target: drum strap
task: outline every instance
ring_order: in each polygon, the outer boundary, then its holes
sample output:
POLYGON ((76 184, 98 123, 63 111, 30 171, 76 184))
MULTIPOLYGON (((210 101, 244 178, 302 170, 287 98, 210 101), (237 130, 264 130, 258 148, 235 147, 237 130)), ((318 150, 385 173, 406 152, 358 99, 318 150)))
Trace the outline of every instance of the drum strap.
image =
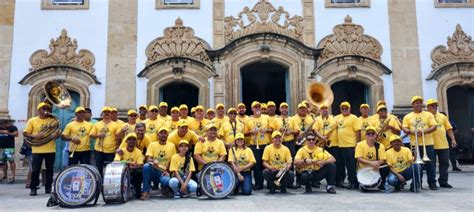
POLYGON ((376 158, 377 162, 379 160, 379 156, 378 153, 379 155, 378 149, 379 151, 379 143, 374 143, 376 152, 376 158))

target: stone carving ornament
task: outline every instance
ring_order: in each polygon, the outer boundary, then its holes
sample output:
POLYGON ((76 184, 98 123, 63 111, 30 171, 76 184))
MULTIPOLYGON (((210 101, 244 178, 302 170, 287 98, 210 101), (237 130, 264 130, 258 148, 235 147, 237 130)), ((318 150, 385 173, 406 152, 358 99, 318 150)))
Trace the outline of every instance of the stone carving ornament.
POLYGON ((237 18, 230 16, 225 17, 224 21, 225 35, 226 44, 227 43, 237 38, 255 33, 270 32, 281 34, 303 42, 303 17, 296 15, 290 18, 290 14, 281 6, 277 9, 270 3, 265 0, 261 0, 260 2, 256 3, 252 9, 248 7, 244 7, 242 12, 239 13, 237 18), (284 18, 284 20, 280 19, 284 18))
POLYGON ((51 39, 49 46, 50 52, 42 49, 36 51, 32 54, 30 58, 30 62, 31 66, 30 71, 35 71, 44 67, 60 65, 65 65, 73 67, 92 73, 95 71, 93 67, 95 63, 95 58, 93 54, 89 50, 83 49, 76 53, 77 46, 78 47, 76 39, 72 39, 67 36, 67 31, 63 29, 60 36, 55 40, 51 39))
POLYGON ((447 40, 447 47, 440 45, 434 48, 431 54, 432 62, 433 60, 432 67, 435 70, 439 68, 439 67, 446 64, 450 64, 458 62, 474 62, 474 42, 472 42, 472 38, 463 31, 461 26, 457 23, 456 29, 452 36, 448 36, 447 40))
POLYGON ((377 61, 381 61, 382 48, 381 44, 374 38, 368 35, 364 35, 364 31, 363 26, 352 23, 352 19, 348 14, 344 20, 343 24, 336 25, 333 29, 334 33, 323 38, 318 45, 318 48, 324 48, 324 49, 320 57, 320 63, 324 63, 324 62, 336 57, 350 55, 355 55, 362 56, 373 59, 377 61))
POLYGON ((160 60, 173 57, 184 57, 191 58, 204 63, 211 66, 212 63, 207 54, 205 50, 210 47, 201 39, 195 36, 192 28, 183 26, 183 22, 179 17, 175 22, 175 26, 165 28, 163 37, 159 37, 152 41, 147 47, 146 52, 147 60, 146 65, 149 65, 160 60))

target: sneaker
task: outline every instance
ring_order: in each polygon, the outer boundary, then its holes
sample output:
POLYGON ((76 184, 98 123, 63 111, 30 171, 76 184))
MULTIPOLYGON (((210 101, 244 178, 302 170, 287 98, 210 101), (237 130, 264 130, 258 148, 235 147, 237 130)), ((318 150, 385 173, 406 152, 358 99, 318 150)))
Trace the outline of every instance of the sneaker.
POLYGON ((436 184, 432 184, 428 186, 430 187, 429 188, 432 190, 438 190, 438 186, 436 184))
POLYGON ((453 167, 452 171, 453 170, 454 171, 461 172, 462 170, 461 169, 457 167, 453 167))
POLYGON ((446 183, 440 183, 440 187, 447 188, 453 188, 450 184, 446 183))
POLYGON ((177 199, 181 198, 180 192, 175 192, 174 195, 174 199, 177 199))
POLYGON ((149 199, 149 192, 142 192, 141 195, 140 199, 142 200, 146 200, 149 199))
POLYGON ((336 194, 336 191, 334 186, 332 186, 328 185, 326 189, 327 193, 334 194, 336 194))
POLYGON ((30 192, 30 194, 28 195, 32 196, 36 196, 37 194, 37 190, 35 189, 31 189, 30 192))

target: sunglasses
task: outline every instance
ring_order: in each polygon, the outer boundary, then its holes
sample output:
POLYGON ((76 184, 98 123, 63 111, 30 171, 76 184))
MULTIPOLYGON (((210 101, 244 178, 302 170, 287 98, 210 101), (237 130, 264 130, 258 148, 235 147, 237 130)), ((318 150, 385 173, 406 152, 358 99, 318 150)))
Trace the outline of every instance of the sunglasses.
POLYGON ((376 134, 372 132, 368 132, 370 133, 366 133, 366 136, 374 136, 376 134))
POLYGON ((313 138, 308 138, 305 140, 311 141, 315 141, 317 139, 313 138))
POLYGON ((156 113, 159 111, 157 110, 152 110, 149 112, 156 113))

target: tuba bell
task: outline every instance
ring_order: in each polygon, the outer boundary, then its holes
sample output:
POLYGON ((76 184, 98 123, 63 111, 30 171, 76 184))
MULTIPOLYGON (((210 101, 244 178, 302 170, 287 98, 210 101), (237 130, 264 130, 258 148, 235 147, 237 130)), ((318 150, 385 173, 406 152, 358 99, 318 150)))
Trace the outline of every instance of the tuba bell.
POLYGON ((72 99, 69 93, 65 87, 61 84, 56 81, 48 81, 44 86, 44 90, 46 97, 47 100, 57 107, 61 109, 68 108, 71 104, 72 99))
POLYGON ((306 94, 307 98, 311 103, 319 108, 322 104, 329 106, 333 103, 334 97, 334 95, 329 85, 319 82, 314 82, 310 84, 309 83, 306 94))

